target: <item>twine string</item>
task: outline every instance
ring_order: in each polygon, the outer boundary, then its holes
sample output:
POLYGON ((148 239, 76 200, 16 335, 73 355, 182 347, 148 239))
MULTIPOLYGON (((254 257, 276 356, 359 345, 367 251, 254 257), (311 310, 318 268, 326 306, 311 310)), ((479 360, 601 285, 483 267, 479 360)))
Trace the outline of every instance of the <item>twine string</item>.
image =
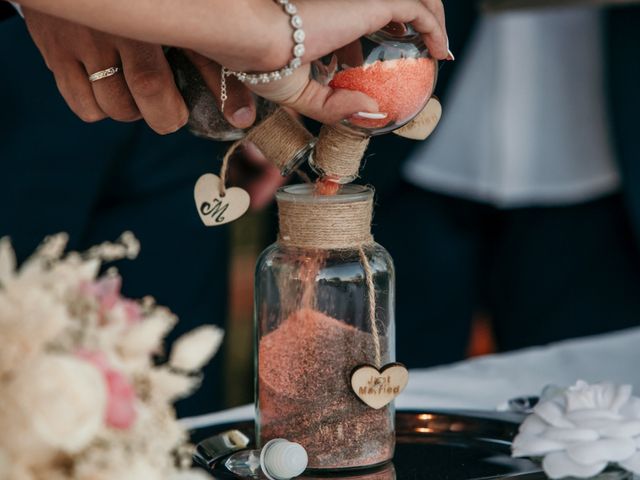
POLYGON ((281 170, 288 166, 290 162, 298 157, 311 148, 314 138, 302 124, 291 116, 283 108, 279 108, 251 129, 244 138, 233 143, 224 155, 220 173, 220 196, 224 197, 226 190, 226 184, 230 159, 240 146, 245 142, 252 142, 268 160, 281 170))
POLYGON ((369 313, 369 320, 375 348, 375 367, 378 368, 382 367, 381 342, 376 316, 376 299, 375 286, 373 278, 373 271, 365 252, 363 246, 359 246, 359 254, 365 275, 369 313))
POLYGON ((243 142, 243 138, 233 143, 229 149, 224 155, 222 163, 219 178, 220 176, 220 182, 219 191, 220 197, 224 197, 226 194, 226 184, 228 172, 229 167, 230 159, 243 142))

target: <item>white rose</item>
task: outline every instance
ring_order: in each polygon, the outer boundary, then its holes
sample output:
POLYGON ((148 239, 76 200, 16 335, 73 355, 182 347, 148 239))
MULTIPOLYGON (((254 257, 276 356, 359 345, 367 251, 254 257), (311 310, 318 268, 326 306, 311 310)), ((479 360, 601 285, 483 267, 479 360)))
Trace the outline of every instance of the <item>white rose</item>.
POLYGON ((640 475, 640 399, 632 396, 632 387, 628 385, 615 385, 607 383, 592 385, 579 381, 561 395, 539 403, 532 414, 523 422, 512 446, 514 457, 542 457, 543 470, 550 478, 577 477, 585 478, 600 474, 610 462, 640 475))
POLYGON ((11 384, 9 391, 14 398, 18 399, 20 407, 29 418, 30 430, 43 442, 54 448, 70 453, 75 453, 86 447, 104 426, 104 421, 107 398, 106 386, 101 373, 86 361, 67 355, 48 354, 42 356, 11 384))

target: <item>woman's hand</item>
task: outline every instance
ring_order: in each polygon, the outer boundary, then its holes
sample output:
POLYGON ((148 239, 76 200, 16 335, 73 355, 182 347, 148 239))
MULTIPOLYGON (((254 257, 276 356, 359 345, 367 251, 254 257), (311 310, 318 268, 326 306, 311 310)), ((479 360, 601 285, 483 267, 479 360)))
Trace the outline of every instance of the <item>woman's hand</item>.
MULTIPOLYGON (((160 73, 167 78, 159 53, 159 44, 178 46, 197 51, 217 63, 237 71, 262 72, 280 69, 291 60, 293 43, 290 19, 277 2, 268 0, 195 0, 188 1, 122 0, 21 0, 23 5, 118 35, 118 43, 107 37, 114 58, 114 50, 124 59, 130 57, 130 50, 119 46, 125 37, 147 42, 134 49, 153 61, 160 73)), ((443 60, 449 56, 442 0, 293 0, 304 22, 306 52, 302 60, 306 64, 383 27, 390 22, 410 23, 422 35, 433 57, 443 60)), ((377 112, 377 105, 370 98, 358 93, 333 90, 309 81, 306 67, 287 79, 256 88, 257 93, 290 106, 303 114, 329 124, 359 111, 377 112)), ((88 65, 87 54, 95 60, 99 52, 78 52, 84 42, 76 39, 62 45, 74 53, 64 62, 88 65)), ((93 85, 82 86, 87 98, 93 85)), ((79 70, 75 68, 73 78, 80 83, 79 70)), ((96 71, 111 66, 99 62, 96 71)), ((127 85, 131 75, 124 74, 127 85)), ((69 74, 60 72, 57 78, 69 74)), ((152 83, 159 80, 146 77, 152 83)), ((146 116, 139 104, 142 116, 146 116)))
MULTIPOLYGON (((308 64, 295 71, 294 75, 268 84, 249 85, 257 94, 291 108, 304 115, 324 123, 335 123, 358 112, 374 113, 379 111, 377 103, 362 93, 345 90, 334 90, 309 78, 309 62, 351 43, 362 36, 380 29, 392 21, 396 22, 411 23, 415 30, 422 34, 431 55, 438 59, 454 59, 448 47, 443 4, 440 0, 291 0, 298 8, 306 35, 305 46, 306 52, 302 60, 308 64)), ((280 36, 279 46, 272 33, 261 56, 263 60, 259 70, 253 67, 242 58, 221 58, 224 65, 252 71, 268 71, 279 69, 291 59, 291 28, 287 21, 288 17, 275 2, 265 2, 276 10, 268 14, 274 16, 270 23, 280 27, 272 30, 280 36)))
MULTIPOLYGON (((143 118, 154 131, 161 134, 174 132, 185 124, 188 118, 188 111, 183 99, 176 87, 172 73, 161 46, 127 39, 98 31, 26 8, 22 10, 30 33, 41 52, 48 67, 54 74, 58 88, 71 110, 84 121, 93 122, 109 117, 118 121, 129 122, 143 118), (121 69, 117 74, 94 82, 88 81, 88 75, 108 68, 116 65, 121 69)), ((239 128, 247 128, 255 121, 255 106, 248 90, 236 82, 229 82, 230 97, 226 105, 225 114, 230 123, 239 128)), ((216 96, 220 93, 220 66, 193 52, 186 52, 216 96)))

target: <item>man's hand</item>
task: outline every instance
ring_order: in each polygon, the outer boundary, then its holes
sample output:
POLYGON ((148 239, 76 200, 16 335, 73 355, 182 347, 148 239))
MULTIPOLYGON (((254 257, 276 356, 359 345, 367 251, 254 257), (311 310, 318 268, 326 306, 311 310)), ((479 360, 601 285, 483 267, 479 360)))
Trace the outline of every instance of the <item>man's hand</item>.
MULTIPOLYGON (((161 134, 171 133, 183 127, 188 119, 188 110, 175 84, 172 72, 161 47, 108 34, 25 8, 24 14, 30 34, 41 52, 48 68, 53 72, 58 88, 71 110, 84 121, 95 122, 108 117, 118 121, 129 122, 143 118, 154 131, 161 134), (88 75, 116 66, 121 70, 113 76, 92 82, 88 81, 88 75)), ((239 128, 248 128, 255 121, 255 107, 250 93, 238 83, 232 83, 225 114, 230 123, 239 128)), ((193 52, 188 52, 190 59, 196 64, 208 85, 212 86, 215 96, 219 97, 219 85, 220 69, 217 65, 193 52)))

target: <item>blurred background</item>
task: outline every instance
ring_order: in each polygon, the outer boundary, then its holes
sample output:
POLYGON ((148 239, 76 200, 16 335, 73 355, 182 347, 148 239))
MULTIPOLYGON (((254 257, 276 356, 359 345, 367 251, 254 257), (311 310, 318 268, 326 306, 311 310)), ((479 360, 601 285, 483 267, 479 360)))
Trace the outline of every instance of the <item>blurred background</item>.
MULTIPOLYGON (((397 274, 397 358, 412 368, 425 368, 478 356, 640 325, 640 144, 636 130, 640 99, 640 8, 631 1, 449 1, 446 6, 450 46, 457 59, 441 64, 436 92, 444 107, 443 119, 431 138, 422 144, 387 134, 372 141, 359 182, 376 188, 375 237, 395 258, 397 274)), ((42 52, 74 50, 76 29, 47 18, 19 17, 8 3, 0 1, 0 56, 2 60, 0 132, 0 235, 10 235, 22 261, 44 236, 61 231, 70 232, 70 248, 81 250, 131 229, 142 242, 142 253, 136 262, 119 262, 126 295, 137 298, 150 294, 177 313, 182 321, 175 336, 202 323, 217 323, 227 329, 224 350, 208 368, 201 392, 178 406, 184 416, 252 402, 253 366, 253 269, 259 253, 277 238, 277 215, 270 199, 281 182, 274 168, 247 150, 232 159, 231 183, 245 188, 261 199, 248 215, 228 226, 205 229, 193 204, 193 187, 200 174, 219 171, 221 158, 229 145, 195 137, 185 128, 171 135, 158 136, 142 121, 85 123, 72 112, 57 88, 63 83, 48 70, 42 52)))

